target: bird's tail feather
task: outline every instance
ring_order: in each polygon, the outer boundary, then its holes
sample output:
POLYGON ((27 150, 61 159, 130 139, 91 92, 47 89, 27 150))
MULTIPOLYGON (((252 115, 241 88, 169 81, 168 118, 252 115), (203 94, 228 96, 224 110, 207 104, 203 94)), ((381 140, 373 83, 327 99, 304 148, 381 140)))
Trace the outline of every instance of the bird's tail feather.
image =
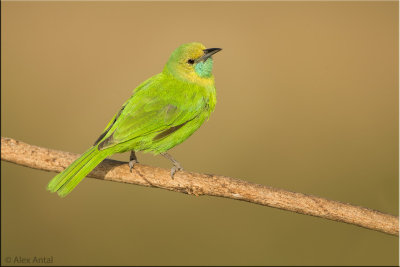
POLYGON ((47 189, 52 192, 57 192, 59 196, 64 197, 72 191, 86 175, 90 173, 101 161, 105 159, 108 155, 107 151, 99 151, 96 145, 84 153, 67 168, 52 179, 47 186, 47 189))

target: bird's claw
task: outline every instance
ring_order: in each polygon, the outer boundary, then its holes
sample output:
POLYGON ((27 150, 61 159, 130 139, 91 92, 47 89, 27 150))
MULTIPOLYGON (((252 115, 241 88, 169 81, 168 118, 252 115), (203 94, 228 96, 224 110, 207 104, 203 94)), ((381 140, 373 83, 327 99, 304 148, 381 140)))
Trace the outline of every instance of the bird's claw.
POLYGON ((135 164, 140 163, 136 160, 130 160, 128 164, 130 168, 130 171, 131 173, 135 164))
POLYGON ((173 163, 173 167, 171 169, 171 178, 174 179, 174 176, 177 171, 183 170, 183 169, 178 161, 175 160, 171 155, 166 152, 162 152, 161 155, 168 159, 173 163))
POLYGON ((171 179, 174 179, 174 176, 177 171, 180 171, 184 169, 180 166, 176 166, 174 165, 171 169, 171 179))

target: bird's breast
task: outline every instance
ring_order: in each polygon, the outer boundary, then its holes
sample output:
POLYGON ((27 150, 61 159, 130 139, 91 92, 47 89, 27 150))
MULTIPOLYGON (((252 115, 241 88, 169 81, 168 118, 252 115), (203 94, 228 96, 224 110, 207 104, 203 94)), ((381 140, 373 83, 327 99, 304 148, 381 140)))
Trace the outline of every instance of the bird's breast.
POLYGON ((211 113, 214 109, 216 101, 215 90, 214 86, 210 88, 204 87, 199 87, 192 90, 191 90, 189 103, 190 102, 191 102, 191 106, 198 110, 201 110, 202 112, 211 113))

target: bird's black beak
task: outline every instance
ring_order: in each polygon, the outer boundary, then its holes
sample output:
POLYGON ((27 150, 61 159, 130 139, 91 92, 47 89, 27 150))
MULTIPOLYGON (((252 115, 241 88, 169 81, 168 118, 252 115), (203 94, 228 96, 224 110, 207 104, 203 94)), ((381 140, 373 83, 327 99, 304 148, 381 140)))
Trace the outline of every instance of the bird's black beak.
POLYGON ((204 51, 204 55, 196 60, 196 63, 202 61, 204 62, 205 61, 210 57, 216 53, 222 50, 221 48, 211 48, 207 49, 202 50, 204 51))

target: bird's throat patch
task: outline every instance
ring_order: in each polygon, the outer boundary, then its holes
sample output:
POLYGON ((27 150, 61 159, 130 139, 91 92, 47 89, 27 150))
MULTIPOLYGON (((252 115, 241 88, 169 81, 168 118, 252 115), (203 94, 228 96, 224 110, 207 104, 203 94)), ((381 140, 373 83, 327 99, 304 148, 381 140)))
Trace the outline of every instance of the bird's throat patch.
POLYGON ((198 62, 195 67, 195 71, 197 75, 203 78, 211 77, 212 74, 213 62, 212 58, 208 58, 205 62, 198 62))

